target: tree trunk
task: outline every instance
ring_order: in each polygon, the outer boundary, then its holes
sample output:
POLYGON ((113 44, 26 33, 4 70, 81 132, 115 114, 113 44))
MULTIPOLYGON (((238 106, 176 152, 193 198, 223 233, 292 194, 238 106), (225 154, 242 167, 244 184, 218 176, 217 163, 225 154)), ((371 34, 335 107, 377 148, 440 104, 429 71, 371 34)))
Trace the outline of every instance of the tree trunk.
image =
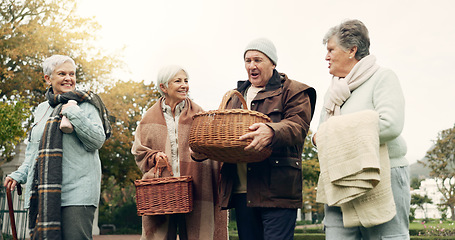
POLYGON ((451 211, 451 219, 455 221, 455 206, 454 205, 450 205, 452 206, 449 206, 451 211))

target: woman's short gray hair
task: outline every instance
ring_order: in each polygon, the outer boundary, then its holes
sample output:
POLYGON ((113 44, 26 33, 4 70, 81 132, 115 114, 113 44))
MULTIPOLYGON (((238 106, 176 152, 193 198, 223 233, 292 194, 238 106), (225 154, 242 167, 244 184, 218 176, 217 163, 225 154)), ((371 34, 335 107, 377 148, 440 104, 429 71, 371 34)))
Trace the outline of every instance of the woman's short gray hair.
POLYGON ((157 76, 157 84, 158 90, 162 97, 164 94, 161 89, 160 86, 162 83, 167 89, 169 81, 174 78, 179 71, 182 70, 184 71, 188 79, 189 77, 187 71, 180 66, 176 65, 169 65, 160 69, 157 76))
POLYGON ((46 75, 51 76, 56 67, 66 62, 67 62, 71 63, 74 67, 75 71, 76 69, 76 65, 73 59, 68 56, 62 55, 54 55, 44 60, 42 67, 43 67, 43 73, 46 75))
POLYGON ((348 50, 355 46, 357 47, 357 51, 355 57, 358 61, 370 54, 369 53, 370 42, 368 29, 366 27, 361 21, 357 20, 346 20, 340 24, 329 29, 329 30, 324 37, 323 44, 327 44, 328 41, 333 37, 335 37, 339 46, 343 48, 344 50, 348 50))

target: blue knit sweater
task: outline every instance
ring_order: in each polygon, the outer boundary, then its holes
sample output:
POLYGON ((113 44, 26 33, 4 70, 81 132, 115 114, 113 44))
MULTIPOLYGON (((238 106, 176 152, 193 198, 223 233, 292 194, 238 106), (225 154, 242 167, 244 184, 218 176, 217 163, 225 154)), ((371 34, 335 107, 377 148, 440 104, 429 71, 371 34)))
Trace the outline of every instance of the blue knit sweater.
MULTIPOLYGON (((99 202, 100 195, 101 173, 101 166, 98 151, 102 146, 105 140, 105 136, 103 126, 97 110, 92 104, 84 102, 79 104, 79 106, 68 106, 62 113, 70 120, 73 125, 74 131, 70 134, 63 134, 63 147, 62 172, 63 176, 62 183, 62 206, 89 205, 97 207, 99 202)), ((30 190, 34 172, 34 165, 38 152, 46 121, 53 109, 47 101, 40 104, 37 108, 34 114, 34 126, 31 130, 30 140, 27 146, 25 154, 25 159, 19 169, 9 175, 12 178, 22 184, 26 182, 25 195, 25 207, 29 209, 30 190)))

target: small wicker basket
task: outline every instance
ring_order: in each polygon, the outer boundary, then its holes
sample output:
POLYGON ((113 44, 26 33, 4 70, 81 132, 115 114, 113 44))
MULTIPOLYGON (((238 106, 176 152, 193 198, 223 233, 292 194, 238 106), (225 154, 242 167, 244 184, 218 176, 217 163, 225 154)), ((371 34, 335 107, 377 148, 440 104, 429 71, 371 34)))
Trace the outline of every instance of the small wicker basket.
MULTIPOLYGON (((147 215, 160 215, 182 213, 187 213, 192 211, 193 205, 193 195, 192 176, 182 176, 180 177, 164 177, 141 180, 136 180, 134 183, 136 187, 137 214, 140 216, 147 215)), ((168 166, 168 169, 173 176, 172 171, 168 166)))
POLYGON ((231 90, 225 94, 218 110, 214 110, 198 113, 194 116, 189 139, 189 145, 194 152, 206 154, 209 159, 230 163, 249 162, 259 162, 269 157, 272 151, 271 148, 266 148, 261 151, 245 151, 244 148, 250 144, 252 140, 250 139, 240 141, 239 137, 251 131, 248 128, 255 123, 266 123, 272 120, 266 115, 256 111, 248 110, 245 100, 241 94, 235 90, 231 90), (244 109, 225 109, 227 102, 234 94, 239 98, 243 105, 244 109))

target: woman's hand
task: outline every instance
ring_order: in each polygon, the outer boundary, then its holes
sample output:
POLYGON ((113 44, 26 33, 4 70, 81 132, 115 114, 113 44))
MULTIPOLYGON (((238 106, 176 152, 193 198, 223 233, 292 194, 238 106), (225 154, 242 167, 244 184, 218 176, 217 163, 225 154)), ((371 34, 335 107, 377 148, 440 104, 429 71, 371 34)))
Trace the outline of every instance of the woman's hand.
POLYGON ((155 174, 156 174, 158 170, 158 176, 161 176, 162 173, 165 168, 169 168, 167 169, 171 172, 170 173, 172 177, 173 175, 172 169, 168 161, 168 158, 166 154, 162 152, 157 152, 155 156, 155 174))
POLYGON ((249 127, 249 130, 254 131, 243 135, 238 140, 252 139, 252 142, 246 147, 245 148, 246 151, 251 150, 260 151, 262 150, 270 144, 274 135, 274 132, 270 127, 263 123, 255 123, 249 127))
POLYGON ((167 155, 163 152, 157 152, 155 156, 154 163, 152 166, 155 165, 153 166, 163 167, 162 164, 163 162, 167 162, 168 158, 167 155), (157 165, 162 165, 160 166, 157 165))
POLYGON ((312 137, 312 144, 316 147, 317 147, 316 140, 316 133, 314 133, 312 137))
POLYGON ((62 105, 62 111, 66 108, 70 106, 77 106, 77 102, 74 100, 69 100, 66 104, 62 105))
POLYGON ((6 188, 10 188, 10 189, 12 192, 15 188, 17 184, 17 181, 13 179, 10 177, 6 177, 4 181, 4 185, 6 188))

